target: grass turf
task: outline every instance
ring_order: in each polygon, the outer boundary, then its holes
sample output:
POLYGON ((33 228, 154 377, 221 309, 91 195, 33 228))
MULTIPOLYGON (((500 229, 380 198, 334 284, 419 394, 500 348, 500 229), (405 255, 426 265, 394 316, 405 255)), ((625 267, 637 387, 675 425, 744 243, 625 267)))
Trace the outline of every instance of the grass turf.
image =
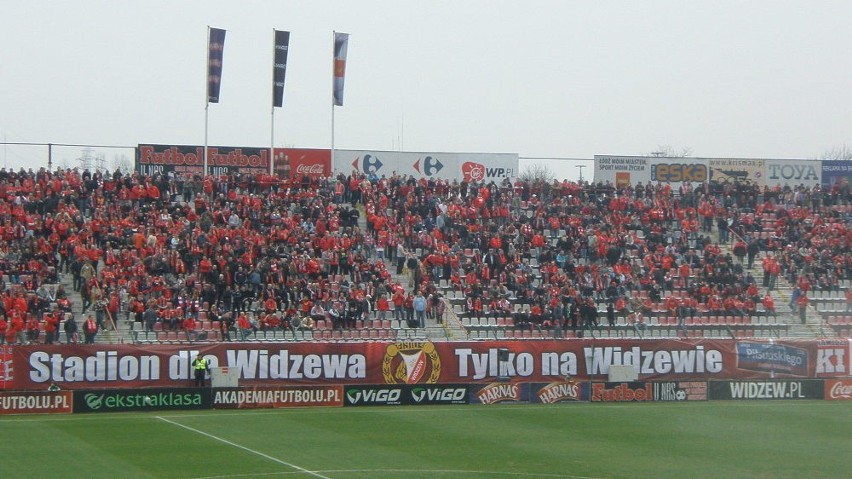
POLYGON ((169 478, 258 477, 355 479, 396 477, 415 478, 660 478, 743 477, 756 478, 849 477, 849 451, 852 447, 852 403, 815 401, 727 402, 624 404, 594 404, 340 408, 104 414, 61 416, 20 416, 0 418, 2 477, 169 478))

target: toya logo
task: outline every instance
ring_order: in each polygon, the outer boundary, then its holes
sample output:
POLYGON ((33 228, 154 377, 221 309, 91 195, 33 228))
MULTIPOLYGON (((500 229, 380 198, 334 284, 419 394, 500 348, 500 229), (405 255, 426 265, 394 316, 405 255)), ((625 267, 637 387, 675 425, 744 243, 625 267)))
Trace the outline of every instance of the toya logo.
POLYGON ((476 398, 483 404, 494 404, 504 402, 516 402, 521 400, 520 387, 516 384, 506 384, 494 383, 486 386, 476 393, 476 398))
POLYGON ((388 345, 382 364, 382 372, 385 382, 389 384, 399 384, 436 383, 440 377, 441 369, 440 358, 432 342, 406 342, 388 345))
POLYGON ((535 393, 541 403, 549 404, 566 401, 577 401, 580 397, 580 385, 572 381, 570 382, 557 382, 548 384, 540 389, 535 393))

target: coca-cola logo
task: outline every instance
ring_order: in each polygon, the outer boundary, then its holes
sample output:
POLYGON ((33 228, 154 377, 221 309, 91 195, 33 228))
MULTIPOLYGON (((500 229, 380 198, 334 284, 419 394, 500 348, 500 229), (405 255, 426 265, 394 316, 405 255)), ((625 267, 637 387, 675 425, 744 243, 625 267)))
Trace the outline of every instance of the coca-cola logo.
POLYGON ((837 382, 830 388, 830 399, 852 399, 852 384, 847 384, 843 382, 837 382))
POLYGON ((480 182, 484 180, 485 176, 485 169, 484 165, 472 162, 465 162, 462 166, 462 171, 464 180, 468 182, 480 182))
POLYGON ((297 174, 320 175, 324 173, 323 165, 318 164, 308 165, 301 164, 297 166, 296 171, 297 174))

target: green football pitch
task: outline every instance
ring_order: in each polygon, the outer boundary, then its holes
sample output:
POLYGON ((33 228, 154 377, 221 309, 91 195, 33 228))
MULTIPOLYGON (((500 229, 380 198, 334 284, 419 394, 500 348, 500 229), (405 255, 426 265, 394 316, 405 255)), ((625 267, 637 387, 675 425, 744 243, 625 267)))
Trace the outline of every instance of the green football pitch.
POLYGON ((849 477, 852 472, 852 403, 814 401, 742 402, 731 401, 692 403, 520 405, 333 408, 106 414, 59 416, 17 416, 0 418, 0 475, 5 478, 355 478, 646 478, 751 477, 756 478, 849 477))

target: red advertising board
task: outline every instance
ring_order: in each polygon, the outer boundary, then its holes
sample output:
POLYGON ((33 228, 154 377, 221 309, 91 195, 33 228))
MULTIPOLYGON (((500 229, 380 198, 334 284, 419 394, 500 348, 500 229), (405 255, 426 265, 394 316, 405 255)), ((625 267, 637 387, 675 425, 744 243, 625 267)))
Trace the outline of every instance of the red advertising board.
POLYGON ((588 340, 544 341, 446 342, 413 341, 393 343, 219 343, 188 345, 35 345, 15 347, 12 352, 15 374, 4 386, 19 390, 44 390, 53 380, 64 389, 131 387, 180 387, 193 385, 192 359, 199 354, 205 355, 211 368, 225 366, 238 369, 240 386, 276 385, 365 384, 430 384, 491 383, 505 376, 514 381, 547 383, 569 376, 577 380, 606 381, 611 365, 633 365, 641 381, 706 379, 815 378, 817 341, 647 340, 588 340), (502 362, 497 354, 500 349, 508 349, 508 360, 502 362))
POLYGON ((825 380, 825 400, 852 400, 852 379, 841 379, 837 380, 825 380))
POLYGON ((277 176, 285 178, 301 179, 304 175, 314 178, 326 177, 331 176, 331 151, 326 149, 284 148, 276 148, 273 150, 274 156, 274 171, 277 176))
POLYGON ((0 392, 0 415, 6 414, 51 413, 72 413, 72 391, 58 391, 56 392, 0 392))

